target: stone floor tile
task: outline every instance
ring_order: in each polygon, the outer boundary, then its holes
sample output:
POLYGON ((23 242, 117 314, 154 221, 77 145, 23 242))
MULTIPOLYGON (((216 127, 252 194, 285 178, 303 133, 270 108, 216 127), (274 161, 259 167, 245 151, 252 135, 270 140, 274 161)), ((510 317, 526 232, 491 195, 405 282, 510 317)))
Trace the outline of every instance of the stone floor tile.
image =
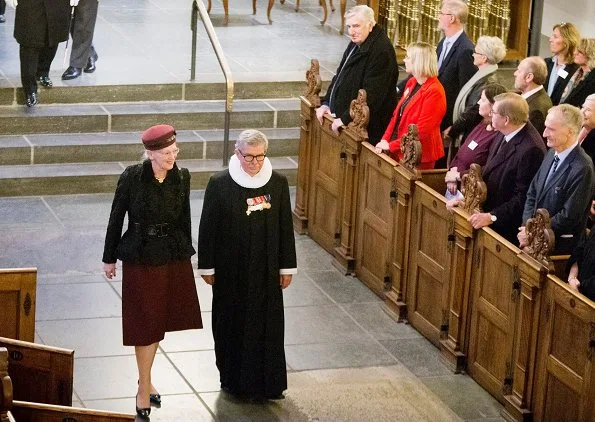
POLYGON ((385 350, 382 346, 372 342, 363 340, 347 343, 333 343, 290 345, 285 347, 287 362, 289 366, 295 370, 324 369, 335 368, 356 367, 386 365, 393 365, 399 362, 385 350))
POLYGON ((467 376, 463 376, 459 374, 454 374, 445 376, 429 377, 420 378, 423 383, 462 418, 466 420, 494 420, 503 421, 500 415, 502 408, 499 402, 477 384, 474 380, 467 376))
POLYGON ((104 283, 106 280, 103 274, 98 271, 97 274, 89 274, 74 271, 66 274, 61 273, 59 274, 53 274, 37 273, 37 285, 45 284, 47 285, 56 284, 76 284, 99 283, 104 283))
POLYGON ((74 350, 76 358, 91 357, 99 357, 123 355, 134 355, 134 347, 123 346, 122 329, 122 322, 121 317, 116 318, 101 318, 49 321, 36 321, 36 330, 43 339, 46 344, 74 350))
MULTIPOLYGON (((204 403, 194 394, 180 394, 162 395, 162 408, 157 408, 153 407, 151 413, 150 418, 151 422, 171 422, 175 421, 194 422, 213 422, 216 420, 204 403)), ((134 413, 135 407, 135 397, 121 399, 97 400, 89 400, 85 401, 86 408, 97 409, 125 413, 134 413)))
POLYGON ((160 343, 160 347, 167 353, 171 352, 209 350, 214 350, 214 343, 211 325, 211 312, 201 312, 203 327, 203 329, 196 329, 172 332, 165 333, 165 339, 160 343))
POLYGON ((336 305, 330 305, 326 306, 317 306, 293 307, 285 309, 285 345, 316 343, 348 343, 362 339, 366 339, 367 335, 361 328, 354 326, 353 321, 349 316, 336 305), (324 324, 320 323, 324 320, 324 324))
POLYGON ((380 343, 385 346, 387 350, 402 363, 413 373, 420 378, 423 377, 445 375, 450 375, 453 373, 441 361, 440 352, 435 346, 423 338, 410 339, 384 340, 380 343))
POLYGON ((220 387, 219 374, 218 370, 215 364, 215 354, 213 349, 208 351, 183 352, 175 353, 168 353, 168 356, 176 367, 184 376, 197 392, 206 392, 219 391, 220 387))
POLYGON ((407 338, 420 338, 423 336, 407 323, 398 323, 393 319, 383 310, 384 303, 369 303, 361 304, 357 304, 347 304, 343 305, 343 309, 359 324, 370 334, 377 340, 402 339, 407 338))
POLYGON ((37 285, 36 316, 36 321, 77 319, 84 318, 113 317, 121 316, 121 301, 114 290, 106 283, 91 283, 87 284, 75 284, 37 285))
MULTIPOLYGON (((108 399, 132 397, 136 396, 138 375, 135 356, 112 356, 110 357, 88 358, 75 358, 74 390, 83 402, 89 400, 108 399)), ((177 371, 163 354, 157 353, 152 370, 152 382, 161 394, 173 394, 192 393, 191 389, 177 371)))
POLYGON ((312 306, 333 304, 322 290, 316 286, 304 272, 298 270, 297 274, 293 276, 291 285, 283 291, 284 307, 312 306))
POLYGON ((381 299, 377 296, 356 278, 349 276, 345 276, 334 270, 319 271, 311 270, 306 270, 306 274, 333 300, 338 303, 350 303, 381 302, 381 299))

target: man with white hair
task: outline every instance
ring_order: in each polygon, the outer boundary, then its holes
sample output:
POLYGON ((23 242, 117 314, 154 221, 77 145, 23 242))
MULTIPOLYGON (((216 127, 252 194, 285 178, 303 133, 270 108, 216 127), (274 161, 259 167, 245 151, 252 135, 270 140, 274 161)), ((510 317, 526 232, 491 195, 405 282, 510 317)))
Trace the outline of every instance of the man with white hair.
POLYGON ((330 114, 335 118, 331 128, 337 133, 341 127, 351 122, 349 110, 351 101, 357 98, 359 89, 366 89, 367 101, 370 111, 370 119, 367 130, 370 142, 375 145, 381 138, 391 118, 396 105, 396 85, 398 77, 398 72, 395 52, 391 42, 381 28, 376 24, 373 9, 364 5, 358 5, 349 10, 346 14, 346 24, 351 41, 348 45, 335 75, 332 80, 320 107, 315 111, 318 119, 322 125, 324 115, 330 114))
POLYGON ((200 224, 197 250, 199 275, 213 288, 212 323, 216 360, 222 391, 237 397, 261 401, 283 399, 283 392, 287 387, 286 362, 284 348, 284 323, 283 290, 289 286, 297 270, 295 244, 288 183, 286 177, 274 171, 266 154, 269 141, 261 131, 247 130, 240 134, 228 168, 212 176, 206 188, 200 224))
MULTIPOLYGON (((534 217, 538 208, 546 208, 550 215, 552 228, 555 234, 555 254, 568 254, 572 252, 585 231, 587 217, 593 195, 594 177, 593 162, 578 144, 577 138, 583 122, 583 118, 579 109, 566 103, 551 108, 546 118, 544 135, 547 139, 547 145, 550 149, 530 185, 525 204, 522 221, 525 225, 528 219, 534 217)), ((526 245, 527 239, 524 224, 519 230, 518 238, 521 248, 526 245)))

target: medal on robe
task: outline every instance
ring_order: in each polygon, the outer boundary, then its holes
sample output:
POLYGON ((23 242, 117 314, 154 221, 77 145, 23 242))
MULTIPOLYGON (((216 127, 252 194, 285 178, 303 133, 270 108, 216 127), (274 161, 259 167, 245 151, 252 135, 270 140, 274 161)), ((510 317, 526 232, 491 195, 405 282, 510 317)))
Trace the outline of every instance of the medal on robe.
POLYGON ((264 209, 270 209, 271 207, 270 200, 272 196, 269 194, 264 195, 252 198, 248 198, 246 201, 248 206, 245 214, 250 215, 252 211, 261 211, 264 209))

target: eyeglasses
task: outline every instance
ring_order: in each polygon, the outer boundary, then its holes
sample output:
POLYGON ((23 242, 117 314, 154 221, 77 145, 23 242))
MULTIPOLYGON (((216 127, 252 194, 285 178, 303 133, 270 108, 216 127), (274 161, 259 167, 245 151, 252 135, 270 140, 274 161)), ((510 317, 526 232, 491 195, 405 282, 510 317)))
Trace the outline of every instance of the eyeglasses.
POLYGON ((506 116, 502 114, 497 112, 492 109, 489 114, 490 116, 495 115, 499 115, 503 117, 507 117, 506 116))
POLYGON ((177 148, 176 149, 168 152, 164 152, 160 150, 156 152, 158 152, 162 155, 166 157, 174 157, 178 155, 181 149, 177 148))
POLYGON ((257 162, 261 162, 265 160, 266 154, 257 155, 243 154, 238 148, 238 151, 242 157, 243 157, 246 162, 252 162, 255 158, 257 162))
POLYGON ((454 14, 450 13, 439 12, 439 15, 443 15, 454 16, 454 14))
POLYGON ((474 54, 481 55, 482 56, 486 56, 486 55, 477 51, 474 51, 473 55, 474 54))

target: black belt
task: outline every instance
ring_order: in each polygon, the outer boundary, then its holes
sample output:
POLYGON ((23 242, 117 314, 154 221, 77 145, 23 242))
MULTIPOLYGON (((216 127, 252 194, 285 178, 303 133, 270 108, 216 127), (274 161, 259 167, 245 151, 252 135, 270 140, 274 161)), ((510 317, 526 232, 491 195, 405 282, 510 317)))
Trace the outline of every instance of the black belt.
POLYGON ((139 223, 131 223, 129 226, 133 231, 139 234, 145 235, 149 237, 156 237, 160 238, 165 237, 172 233, 173 229, 172 225, 168 223, 155 224, 143 226, 139 223))

